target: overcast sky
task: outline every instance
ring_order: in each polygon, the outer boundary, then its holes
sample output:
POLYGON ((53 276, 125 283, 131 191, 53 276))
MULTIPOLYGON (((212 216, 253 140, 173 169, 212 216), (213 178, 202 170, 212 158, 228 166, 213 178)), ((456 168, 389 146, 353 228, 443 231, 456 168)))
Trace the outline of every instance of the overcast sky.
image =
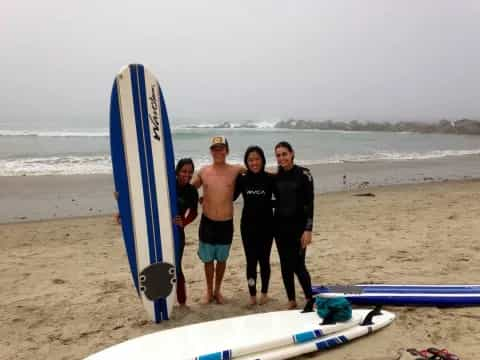
POLYGON ((157 75, 165 94, 170 115, 174 122, 181 120, 195 121, 244 120, 267 121, 295 117, 314 119, 409 120, 437 120, 441 118, 480 117, 480 1, 409 0, 305 1, 222 0, 218 1, 128 1, 99 0, 69 1, 3 1, 0 5, 0 76, 0 124, 14 123, 36 128, 47 122, 107 127, 109 99, 113 77, 124 64, 138 62, 145 64, 157 75))

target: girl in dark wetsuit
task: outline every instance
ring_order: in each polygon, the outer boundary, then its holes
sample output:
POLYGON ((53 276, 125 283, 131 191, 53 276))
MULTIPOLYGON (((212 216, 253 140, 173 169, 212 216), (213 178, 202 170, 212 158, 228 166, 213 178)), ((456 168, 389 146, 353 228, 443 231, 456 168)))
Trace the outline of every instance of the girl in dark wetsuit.
POLYGON ((282 277, 289 301, 288 308, 293 310, 297 306, 295 297, 294 274, 296 274, 308 301, 312 298, 311 279, 305 263, 306 247, 311 243, 314 205, 314 197, 313 180, 309 170, 294 164, 294 152, 289 142, 279 142, 275 148, 275 153, 278 164, 278 172, 275 178, 273 190, 276 202, 275 206, 274 223, 275 238, 280 258, 282 277))
POLYGON ((184 227, 191 223, 196 217, 198 213, 198 192, 196 188, 190 184, 194 171, 194 164, 192 160, 188 158, 179 160, 177 164, 176 169, 176 176, 177 180, 176 184, 177 200, 177 207, 178 215, 175 217, 174 222, 179 228, 180 241, 180 251, 178 268, 177 291, 177 300, 180 305, 185 305, 186 301, 186 293, 185 278, 183 273, 181 264, 185 245, 185 236, 184 227))
POLYGON ((244 161, 248 171, 239 175, 236 180, 234 198, 235 199, 242 193, 244 203, 241 220, 241 234, 247 262, 247 278, 251 305, 256 304, 257 300, 256 296, 257 264, 260 264, 261 284, 261 293, 260 304, 266 303, 268 299, 267 295, 270 277, 270 256, 273 240, 272 224, 273 226, 272 196, 273 176, 265 171, 265 158, 263 150, 257 146, 251 146, 245 151, 244 161))

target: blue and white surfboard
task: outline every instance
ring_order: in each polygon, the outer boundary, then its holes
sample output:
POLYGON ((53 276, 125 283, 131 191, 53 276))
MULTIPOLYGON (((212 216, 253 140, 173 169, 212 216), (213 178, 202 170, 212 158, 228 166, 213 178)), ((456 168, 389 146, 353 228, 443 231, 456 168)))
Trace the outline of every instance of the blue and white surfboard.
POLYGON ((118 203, 127 255, 135 286, 151 319, 156 322, 169 319, 175 296, 175 267, 179 243, 176 229, 172 221, 176 213, 176 181, 175 177, 173 148, 167 113, 161 89, 154 75, 142 65, 135 64, 124 67, 116 77, 112 88, 110 112, 110 132, 111 152, 115 187, 118 194, 118 203), (157 281, 152 274, 162 277, 157 281), (147 271, 153 267, 155 271, 147 271), (168 272, 162 275, 161 271, 168 272))
POLYGON ((385 305, 408 306, 427 306, 450 307, 475 306, 480 305, 480 285, 476 284, 468 285, 439 285, 377 284, 359 284, 346 286, 338 285, 312 286, 313 294, 323 297, 335 297, 340 296, 345 297, 352 303, 360 305, 385 305))

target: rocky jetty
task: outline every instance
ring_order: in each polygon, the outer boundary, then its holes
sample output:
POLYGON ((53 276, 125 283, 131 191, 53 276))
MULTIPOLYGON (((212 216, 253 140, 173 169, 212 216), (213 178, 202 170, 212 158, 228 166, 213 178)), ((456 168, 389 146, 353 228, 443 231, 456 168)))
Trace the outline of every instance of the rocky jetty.
POLYGON ((276 123, 275 128, 308 130, 309 129, 332 130, 357 131, 378 131, 401 132, 435 133, 456 134, 471 134, 480 135, 480 121, 468 119, 463 119, 454 121, 442 120, 436 123, 406 122, 398 122, 394 123, 386 122, 363 122, 354 120, 349 122, 337 121, 315 121, 309 120, 290 119, 276 123))

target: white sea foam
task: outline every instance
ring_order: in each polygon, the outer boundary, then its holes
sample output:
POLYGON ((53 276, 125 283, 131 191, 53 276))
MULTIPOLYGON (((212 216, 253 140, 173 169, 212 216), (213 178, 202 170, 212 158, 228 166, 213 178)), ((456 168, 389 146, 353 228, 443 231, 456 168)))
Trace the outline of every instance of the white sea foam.
POLYGON ((341 154, 322 159, 302 160, 298 161, 299 164, 309 165, 322 164, 352 162, 386 161, 413 160, 423 160, 462 156, 475 155, 480 154, 480 149, 473 149, 471 150, 437 150, 423 153, 415 152, 406 153, 392 152, 379 152, 372 154, 341 154))
POLYGON ((92 131, 78 131, 66 130, 56 131, 34 130, 0 130, 0 136, 11 136, 48 137, 109 137, 109 132, 105 129, 100 129, 92 131))
POLYGON ((250 129, 274 129, 276 122, 270 122, 266 121, 256 122, 250 121, 248 122, 228 122, 229 127, 222 127, 227 124, 221 122, 217 123, 196 123, 179 125, 175 125, 171 128, 174 130, 193 129, 237 129, 241 130, 250 129))
POLYGON ((4 159, 0 160, 0 176, 42 175, 64 175, 87 174, 100 174, 111 173, 112 169, 110 156, 67 156, 65 157, 26 158, 22 159, 4 159))
MULTIPOLYGON (((87 174, 107 174, 112 172, 112 166, 110 156, 105 155, 103 156, 75 156, 32 158, 12 159, 0 159, 0 176, 43 175, 64 175, 87 174)), ((366 155, 357 155, 341 154, 319 159, 313 159, 297 160, 298 163, 304 165, 326 164, 350 162, 388 161, 407 160, 420 160, 480 154, 480 149, 472 150, 456 150, 434 151, 423 153, 382 153, 382 152, 366 155)), ((194 157, 194 161, 197 169, 211 162, 210 156, 206 155, 194 157)), ((232 154, 229 158, 229 162, 238 164, 243 163, 242 154, 232 154)), ((276 160, 271 157, 267 159, 267 166, 276 166, 276 160)))

